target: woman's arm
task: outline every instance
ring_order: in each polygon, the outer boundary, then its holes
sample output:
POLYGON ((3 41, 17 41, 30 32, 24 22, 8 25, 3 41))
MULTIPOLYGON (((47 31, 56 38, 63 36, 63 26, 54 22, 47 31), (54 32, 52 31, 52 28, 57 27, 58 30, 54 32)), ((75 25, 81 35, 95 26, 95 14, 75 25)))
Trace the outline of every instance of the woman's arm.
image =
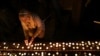
POLYGON ((37 36, 38 37, 43 38, 39 36, 42 35, 40 36, 44 35, 40 33, 43 32, 44 28, 45 29, 41 19, 37 16, 36 16, 34 20, 35 20, 35 22, 37 29, 35 33, 33 35, 30 41, 29 45, 31 45, 31 44, 34 40, 37 36))
POLYGON ((41 19, 37 16, 35 17, 35 21, 37 28, 36 32, 33 34, 33 37, 39 37, 40 34, 41 36, 41 31, 42 33, 45 29, 44 28, 44 24, 41 19))

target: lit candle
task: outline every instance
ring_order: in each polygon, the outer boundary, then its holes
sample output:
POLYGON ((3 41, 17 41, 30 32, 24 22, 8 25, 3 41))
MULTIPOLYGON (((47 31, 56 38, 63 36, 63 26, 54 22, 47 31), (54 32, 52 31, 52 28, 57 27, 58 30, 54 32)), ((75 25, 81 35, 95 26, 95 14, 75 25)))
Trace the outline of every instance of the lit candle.
POLYGON ((65 54, 65 56, 68 56, 68 54, 65 54))
POLYGON ((66 42, 62 42, 63 46, 65 43, 66 42))
POLYGON ((90 56, 93 54, 89 53, 87 54, 90 56))
POLYGON ((100 49, 99 46, 95 47, 99 50, 100 49))
POLYGON ((56 52, 56 55, 59 55, 59 52, 56 52))
POLYGON ((30 49, 30 46, 28 46, 27 49, 30 49))
POLYGON ((34 56, 34 53, 30 54, 33 56, 34 56))
POLYGON ((15 45, 15 43, 12 44, 15 45))
POLYGON ((42 45, 42 43, 39 44, 42 45))
POLYGON ((100 42, 98 44, 100 47, 100 42))
POLYGON ((6 54, 9 55, 10 55, 10 53, 6 54))
POLYGON ((78 56, 77 52, 75 55, 76 56, 78 56))
POLYGON ((84 46, 83 42, 82 45, 83 46, 84 46))
POLYGON ((84 41, 81 41, 81 43, 84 43, 84 41))
POLYGON ((24 49, 24 46, 22 46, 22 49, 24 49))
POLYGON ((36 49, 36 47, 33 48, 36 49))
POLYGON ((54 46, 50 45, 50 49, 51 48, 54 46))
POLYGON ((73 48, 74 49, 75 49, 74 45, 73 48))
POLYGON ((71 42, 69 42, 69 45, 71 45, 71 42))
POLYGON ((59 44, 59 47, 61 47, 61 44, 59 44))
POLYGON ((3 53, 3 55, 6 55, 6 53, 3 53))
POLYGON ((71 47, 71 45, 68 45, 68 47, 71 47))
POLYGON ((86 47, 82 47, 83 51, 85 48, 86 47))
POLYGON ((33 44, 30 46, 33 47, 33 44))
POLYGON ((79 49, 78 45, 77 47, 76 45, 76 49, 79 49))
POLYGON ((38 54, 36 51, 35 54, 38 54))
POLYGON ((92 42, 88 41, 88 45, 91 45, 91 43, 92 42))
POLYGON ((6 42, 4 42, 3 45, 6 45, 6 42))
POLYGON ((68 44, 69 43, 66 43, 66 47, 68 44))
POLYGON ((19 48, 19 46, 15 47, 18 48, 19 48))
POLYGON ((46 49, 49 49, 49 47, 46 47, 46 49))
POLYGON ((52 56, 55 56, 55 54, 52 54, 52 56))
POLYGON ((96 45, 98 42, 99 41, 95 41, 96 45))
POLYGON ((90 49, 93 49, 91 46, 90 49))
POLYGON ((52 54, 50 53, 48 53, 49 56, 52 54))
POLYGON ((21 55, 20 51, 19 54, 20 55, 21 55))
POLYGON ((44 52, 41 52, 41 56, 44 56, 44 52))
POLYGON ((53 42, 48 43, 51 45, 52 43, 53 42))
POLYGON ((17 45, 19 46, 21 44, 18 43, 17 45))
POLYGON ((72 45, 75 45, 75 43, 72 43, 72 45))
POLYGON ((45 44, 44 42, 43 46, 47 45, 45 44))
POLYGON ((65 50, 64 46, 63 49, 64 50, 65 50))
POLYGON ((41 50, 42 48, 43 47, 38 48, 41 50))
POLYGON ((77 42, 76 45, 79 45, 77 42))
POLYGON ((23 54, 26 55, 26 53, 23 54))

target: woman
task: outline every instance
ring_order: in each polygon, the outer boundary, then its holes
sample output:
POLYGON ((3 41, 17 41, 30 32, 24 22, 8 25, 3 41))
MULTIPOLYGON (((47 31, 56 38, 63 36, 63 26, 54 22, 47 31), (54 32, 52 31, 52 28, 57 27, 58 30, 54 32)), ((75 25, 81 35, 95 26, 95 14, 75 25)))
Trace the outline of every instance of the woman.
POLYGON ((21 23, 25 37, 25 40, 24 41, 27 46, 32 44, 32 43, 36 37, 43 38, 44 37, 45 29, 44 23, 42 21, 39 17, 40 16, 34 15, 30 12, 26 10, 21 10, 19 13, 19 19, 21 23))

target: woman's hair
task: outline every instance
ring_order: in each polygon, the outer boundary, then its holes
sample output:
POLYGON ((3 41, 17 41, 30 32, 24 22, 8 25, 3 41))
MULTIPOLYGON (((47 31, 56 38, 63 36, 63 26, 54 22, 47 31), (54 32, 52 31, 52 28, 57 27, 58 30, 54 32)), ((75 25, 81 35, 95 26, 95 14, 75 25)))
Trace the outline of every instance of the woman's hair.
POLYGON ((33 13, 25 9, 23 9, 19 11, 19 16, 29 15, 33 15, 31 14, 33 13))

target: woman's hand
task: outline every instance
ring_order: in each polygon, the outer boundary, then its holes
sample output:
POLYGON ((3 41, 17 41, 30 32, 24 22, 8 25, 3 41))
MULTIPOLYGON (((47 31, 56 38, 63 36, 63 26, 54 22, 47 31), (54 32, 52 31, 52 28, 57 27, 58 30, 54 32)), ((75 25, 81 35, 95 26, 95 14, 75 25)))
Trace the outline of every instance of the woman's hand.
POLYGON ((28 40, 24 40, 26 46, 28 46, 29 45, 28 40))
POLYGON ((32 37, 29 43, 29 47, 31 45, 35 38, 33 37, 32 37))

